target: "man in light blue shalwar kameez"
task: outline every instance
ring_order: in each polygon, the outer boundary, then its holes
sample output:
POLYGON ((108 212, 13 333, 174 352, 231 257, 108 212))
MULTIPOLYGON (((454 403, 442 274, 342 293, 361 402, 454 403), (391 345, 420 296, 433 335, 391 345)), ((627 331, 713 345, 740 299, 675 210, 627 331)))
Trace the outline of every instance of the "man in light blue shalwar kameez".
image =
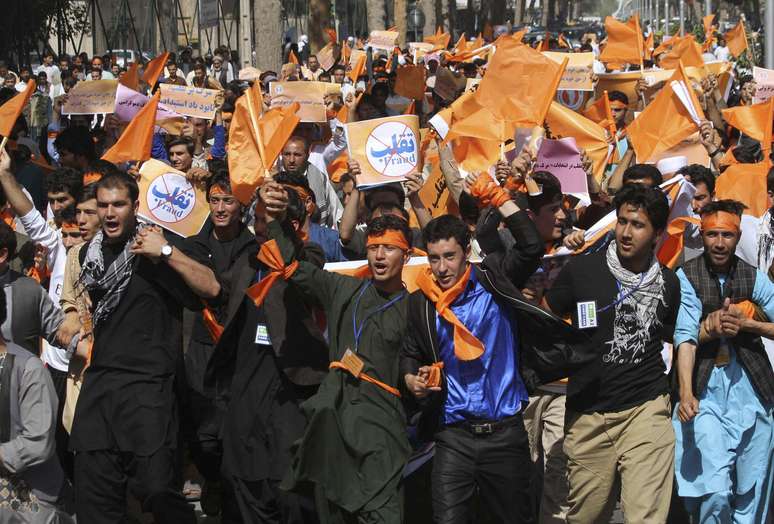
POLYGON ((699 523, 764 523, 772 494, 774 434, 773 402, 774 392, 774 374, 759 337, 774 338, 774 324, 755 320, 744 314, 746 303, 753 303, 769 319, 774 319, 774 285, 764 273, 747 264, 735 255, 742 207, 732 200, 709 203, 702 213, 703 255, 687 263, 676 272, 681 284, 681 303, 674 339, 678 352, 678 374, 680 381, 680 401, 673 420, 676 436, 675 471, 679 495, 684 498, 688 510, 699 523))

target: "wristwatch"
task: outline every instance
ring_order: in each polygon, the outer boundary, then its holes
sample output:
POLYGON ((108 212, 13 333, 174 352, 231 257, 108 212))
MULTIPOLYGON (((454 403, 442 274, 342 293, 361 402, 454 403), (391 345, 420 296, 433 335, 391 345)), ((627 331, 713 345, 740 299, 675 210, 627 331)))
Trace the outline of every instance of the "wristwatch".
POLYGON ((163 259, 167 259, 171 256, 173 249, 173 247, 168 243, 161 247, 161 256, 163 259))

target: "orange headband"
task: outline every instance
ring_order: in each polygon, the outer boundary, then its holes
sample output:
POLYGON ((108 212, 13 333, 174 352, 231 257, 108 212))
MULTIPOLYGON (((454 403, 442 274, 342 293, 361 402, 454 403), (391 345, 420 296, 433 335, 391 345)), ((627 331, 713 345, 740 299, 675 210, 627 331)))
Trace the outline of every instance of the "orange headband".
POLYGON ((409 244, 406 238, 402 232, 395 230, 388 230, 378 236, 374 235, 369 235, 366 243, 366 247, 374 245, 389 245, 397 247, 405 251, 409 251, 409 244))
POLYGON ((714 230, 731 231, 737 233, 740 231, 740 217, 736 214, 724 211, 719 211, 714 213, 702 216, 701 227, 702 231, 714 230))
POLYGON ((218 184, 214 184, 210 189, 210 196, 230 196, 230 194, 225 191, 218 184))
POLYGON ((282 184, 284 188, 291 189, 296 192, 300 199, 304 202, 311 197, 310 193, 304 187, 296 185, 288 184, 282 184))
POLYGON ((97 172, 86 172, 83 177, 83 185, 86 186, 97 182, 101 179, 103 175, 97 172))
POLYGON ((63 222, 61 228, 62 231, 69 232, 73 232, 80 231, 78 226, 76 223, 68 222, 63 222))
POLYGON ((610 104, 611 109, 623 109, 627 108, 627 105, 620 101, 616 100, 614 101, 610 101, 609 106, 610 104))

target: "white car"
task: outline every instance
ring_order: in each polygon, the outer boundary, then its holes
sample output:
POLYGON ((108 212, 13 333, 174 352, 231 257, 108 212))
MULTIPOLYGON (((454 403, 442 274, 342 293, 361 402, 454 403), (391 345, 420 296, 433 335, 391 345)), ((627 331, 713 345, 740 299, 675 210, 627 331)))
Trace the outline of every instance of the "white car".
MULTIPOLYGON (((109 52, 110 54, 115 57, 115 63, 122 67, 126 67, 130 63, 137 62, 138 54, 136 50, 126 49, 115 49, 109 52)), ((142 61, 146 62, 152 59, 154 57, 149 53, 142 50, 142 61)))

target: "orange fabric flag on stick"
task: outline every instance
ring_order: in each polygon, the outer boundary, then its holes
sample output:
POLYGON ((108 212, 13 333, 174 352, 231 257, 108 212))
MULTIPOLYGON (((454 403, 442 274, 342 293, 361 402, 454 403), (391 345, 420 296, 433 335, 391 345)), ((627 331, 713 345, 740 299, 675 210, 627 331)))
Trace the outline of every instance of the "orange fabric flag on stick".
POLYGON ((634 121, 627 126, 627 134, 632 142, 639 162, 643 162, 655 155, 675 146, 692 134, 698 131, 699 122, 706 119, 700 104, 693 90, 691 82, 681 63, 678 63, 678 67, 670 79, 656 97, 634 121))
POLYGON ((704 62, 701 48, 696 42, 693 35, 687 35, 674 45, 670 51, 662 57, 659 63, 660 67, 664 69, 676 69, 681 61, 684 67, 697 67, 704 68, 704 62))
MULTIPOLYGON (((499 122, 510 122, 513 127, 529 127, 542 126, 545 116, 554 97, 568 60, 560 64, 529 47, 513 41, 505 40, 499 47, 489 63, 487 72, 479 85, 475 95, 478 104, 491 112, 499 122)), ((510 133, 507 138, 513 138, 513 128, 510 133)))
POLYGON ((433 44, 435 47, 434 51, 437 50, 442 50, 447 48, 449 44, 451 38, 450 34, 443 31, 439 25, 435 34, 424 38, 423 40, 424 42, 433 44))
POLYGON ((774 111, 774 97, 767 101, 757 104, 746 106, 738 106, 731 108, 721 110, 724 120, 731 126, 741 131, 746 135, 760 142, 762 149, 767 149, 765 142, 766 135, 771 136, 772 122, 772 111, 774 111))
POLYGON ((148 84, 152 88, 155 86, 165 67, 169 56, 169 52, 165 52, 154 58, 146 65, 141 79, 148 84))
POLYGON ((229 132, 228 151, 229 172, 234 195, 246 206, 251 201, 256 187, 261 184, 265 173, 274 163, 286 141, 292 134, 300 119, 296 114, 299 107, 298 102, 286 107, 271 109, 259 117, 254 107, 257 103, 246 94, 237 100, 229 132))
POLYGON ((613 62, 620 63, 640 64, 642 59, 642 34, 640 30, 638 16, 633 16, 625 24, 608 15, 605 20, 605 27, 607 34, 607 44, 599 56, 600 61, 607 63, 613 62))
POLYGON ((737 25, 725 34, 725 39, 730 52, 737 59, 748 47, 746 32, 743 21, 741 19, 737 25))
POLYGON ((288 56, 288 63, 292 64, 297 65, 300 63, 297 57, 294 52, 291 49, 288 56))
POLYGON ((349 77, 353 84, 357 83, 359 77, 364 74, 366 63, 366 54, 361 54, 358 58, 357 62, 352 68, 349 73, 349 77))
POLYGON ((712 14, 706 16, 702 18, 703 25, 705 38, 705 42, 709 40, 714 36, 714 32, 713 28, 712 23, 716 15, 712 14))
POLYGON ((133 62, 129 67, 124 75, 119 79, 119 83, 135 91, 139 91, 139 62, 133 62))
POLYGON ((643 55, 645 60, 652 60, 654 48, 654 33, 652 30, 651 32, 644 42, 643 55))
POLYGON ((115 144, 103 154, 102 159, 115 163, 148 160, 151 156, 152 143, 158 105, 160 98, 160 91, 157 91, 145 106, 137 113, 125 129, 115 144))
POLYGON ((744 203, 747 207, 744 213, 760 218, 767 210, 767 192, 766 183, 769 166, 766 161, 754 164, 735 164, 728 167, 716 180, 716 196, 717 200, 726 199, 732 199, 744 203))
POLYGON ((453 49, 455 53, 460 53, 466 51, 468 48, 466 40, 466 36, 463 32, 455 45, 453 49))
POLYGON ((553 137, 556 138, 573 137, 578 147, 584 149, 592 162, 594 176, 597 181, 601 182, 607 162, 610 149, 605 129, 594 122, 557 102, 553 101, 547 114, 545 122, 553 137))
POLYGON ((582 115, 610 131, 611 136, 614 136, 616 132, 615 120, 613 119, 607 90, 604 90, 602 96, 582 112, 582 115))
POLYGON ((24 91, 15 95, 3 104, 0 108, 0 133, 4 138, 3 143, 5 143, 10 136, 17 120, 36 88, 36 82, 33 80, 29 80, 24 91))

